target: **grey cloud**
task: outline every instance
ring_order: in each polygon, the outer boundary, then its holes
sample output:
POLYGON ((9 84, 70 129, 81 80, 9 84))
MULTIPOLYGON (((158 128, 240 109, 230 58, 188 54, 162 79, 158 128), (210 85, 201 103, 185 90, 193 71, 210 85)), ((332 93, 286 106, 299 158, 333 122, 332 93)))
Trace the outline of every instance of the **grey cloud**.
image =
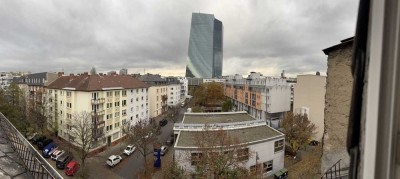
POLYGON ((267 74, 274 75, 284 69, 291 73, 299 73, 311 71, 326 71, 326 57, 321 50, 337 43, 342 39, 352 36, 354 32, 357 8, 358 2, 341 0, 337 1, 317 1, 311 0, 297 1, 293 0, 277 1, 232 1, 228 0, 220 1, 179 0, 175 1, 91 1, 37 1, 3 0, 0 5, 0 71, 63 71, 76 73, 89 70, 93 65, 100 71, 117 70, 121 68, 126 68, 139 72, 144 68, 171 75, 184 75, 190 28, 191 12, 212 13, 224 23, 224 74, 245 73, 256 70, 266 70, 261 72, 267 74))

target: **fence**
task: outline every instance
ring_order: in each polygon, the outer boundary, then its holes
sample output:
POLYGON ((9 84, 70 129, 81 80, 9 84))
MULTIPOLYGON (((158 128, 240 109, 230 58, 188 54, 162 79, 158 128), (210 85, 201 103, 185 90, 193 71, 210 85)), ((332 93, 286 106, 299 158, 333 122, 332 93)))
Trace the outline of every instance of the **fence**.
POLYGON ((25 168, 34 178, 38 178, 42 179, 49 178, 62 179, 63 177, 56 171, 26 139, 4 115, 0 111, 0 127, 2 131, 6 134, 7 139, 8 139, 12 149, 16 152, 17 155, 23 163, 25 168))

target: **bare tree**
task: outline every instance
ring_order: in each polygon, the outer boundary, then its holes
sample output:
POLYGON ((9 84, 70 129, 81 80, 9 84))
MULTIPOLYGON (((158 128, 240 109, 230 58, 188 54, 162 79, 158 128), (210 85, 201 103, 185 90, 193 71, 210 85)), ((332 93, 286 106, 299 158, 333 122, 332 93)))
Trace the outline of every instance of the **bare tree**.
POLYGON ((73 115, 71 123, 67 125, 70 134, 69 138, 73 139, 69 139, 79 145, 78 154, 83 166, 85 165, 85 161, 89 153, 89 151, 92 147, 93 141, 95 137, 93 134, 95 127, 92 121, 92 118, 91 113, 83 111, 84 112, 77 113, 73 115))
POLYGON ((307 144, 308 140, 311 138, 315 131, 316 127, 310 120, 309 122, 307 115, 295 114, 291 113, 293 112, 288 112, 285 117, 282 123, 282 126, 284 129, 286 141, 290 144, 290 146, 295 154, 296 154, 300 147, 306 144, 307 144))
POLYGON ((248 170, 243 166, 251 156, 251 152, 246 146, 241 144, 239 139, 237 137, 229 135, 228 132, 221 129, 215 130, 209 130, 208 125, 205 130, 195 133, 194 138, 195 144, 198 149, 198 153, 191 153, 188 159, 190 160, 192 164, 196 165, 196 175, 205 178, 241 178, 249 176, 248 170))
MULTIPOLYGON (((134 144, 136 148, 141 154, 143 157, 144 163, 146 166, 147 162, 146 158, 148 155, 153 153, 153 151, 149 149, 149 144, 153 143, 156 139, 156 136, 154 127, 150 124, 148 120, 140 120, 127 132, 128 136, 128 140, 134 144)), ((144 166, 144 170, 145 176, 147 173, 147 168, 148 167, 144 166)))

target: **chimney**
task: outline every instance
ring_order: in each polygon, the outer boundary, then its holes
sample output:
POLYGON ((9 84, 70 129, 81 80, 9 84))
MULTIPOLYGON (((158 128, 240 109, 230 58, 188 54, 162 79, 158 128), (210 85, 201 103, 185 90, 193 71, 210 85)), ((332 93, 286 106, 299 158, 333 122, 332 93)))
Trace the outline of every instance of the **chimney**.
POLYGON ((71 77, 75 75, 72 73, 71 72, 69 76, 71 76, 71 77))
POLYGON ((84 75, 88 75, 88 72, 84 72, 84 75))
POLYGON ((58 72, 58 77, 61 77, 64 73, 65 72, 58 72))
POLYGON ((103 73, 99 73, 100 76, 103 76, 103 73))

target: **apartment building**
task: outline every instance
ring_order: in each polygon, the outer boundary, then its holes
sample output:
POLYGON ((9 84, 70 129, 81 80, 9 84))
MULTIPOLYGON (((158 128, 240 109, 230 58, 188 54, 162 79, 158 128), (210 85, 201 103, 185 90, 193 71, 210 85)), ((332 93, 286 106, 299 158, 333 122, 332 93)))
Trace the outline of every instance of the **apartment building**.
POLYGON ((93 130, 93 134, 102 136, 93 144, 98 147, 109 145, 124 136, 123 127, 133 125, 140 120, 146 120, 149 118, 148 92, 148 85, 130 76, 122 75, 105 75, 101 74, 91 75, 85 73, 80 75, 61 76, 48 86, 47 90, 49 105, 49 110, 51 114, 51 120, 49 124, 54 123, 58 123, 58 136, 68 141, 74 138, 69 132, 73 117, 82 112, 87 112, 91 114, 96 130, 93 130))
POLYGON ((253 117, 257 119, 266 120, 268 125, 270 125, 275 128, 279 128, 285 112, 290 111, 290 107, 291 89, 285 79, 273 77, 265 77, 260 73, 252 72, 246 79, 239 75, 226 76, 225 95, 233 101, 234 110, 239 111, 246 111, 253 117))
POLYGON ((181 99, 185 100, 185 99, 189 97, 188 94, 188 79, 185 77, 177 77, 181 84, 181 99))
POLYGON ((168 98, 167 93, 168 95, 168 84, 166 80, 164 79, 159 75, 149 74, 148 72, 148 74, 137 76, 138 79, 143 82, 149 85, 148 91, 149 107, 149 117, 152 118, 156 117, 160 115, 166 111, 168 106, 167 107, 168 98))
POLYGON ((56 80, 59 76, 57 73, 43 72, 39 73, 33 73, 29 74, 21 78, 25 78, 25 82, 27 85, 29 93, 29 98, 31 101, 35 101, 36 103, 41 102, 43 102, 45 93, 45 90, 48 85, 56 80))
POLYGON ((5 72, 1 72, 0 75, 0 89, 7 89, 13 81, 14 75, 11 73, 5 72))
POLYGON ((167 103, 168 106, 173 107, 177 106, 182 102, 183 102, 185 98, 181 95, 181 83, 177 77, 167 77, 165 78, 168 84, 167 93, 168 98, 167 103))
POLYGON ((326 81, 326 77, 322 76, 318 73, 315 75, 297 75, 297 83, 294 88, 294 106, 293 104, 294 113, 303 115, 306 114, 311 122, 315 124, 316 128, 316 132, 313 136, 313 140, 321 141, 323 135, 324 129, 324 117, 325 103, 326 81))
POLYGON ((250 172, 259 172, 265 178, 271 176, 284 167, 284 151, 285 135, 282 133, 266 125, 265 120, 256 119, 247 114, 244 110, 241 112, 197 113, 185 113, 184 117, 181 123, 174 123, 174 133, 177 139, 174 148, 174 156, 179 166, 189 172, 195 172, 198 161, 201 160, 202 153, 199 146, 196 142, 198 133, 207 130, 211 133, 220 131, 221 130, 226 131, 229 136, 238 139, 238 143, 231 144, 241 146, 241 148, 236 151, 242 166, 250 170, 250 172))

